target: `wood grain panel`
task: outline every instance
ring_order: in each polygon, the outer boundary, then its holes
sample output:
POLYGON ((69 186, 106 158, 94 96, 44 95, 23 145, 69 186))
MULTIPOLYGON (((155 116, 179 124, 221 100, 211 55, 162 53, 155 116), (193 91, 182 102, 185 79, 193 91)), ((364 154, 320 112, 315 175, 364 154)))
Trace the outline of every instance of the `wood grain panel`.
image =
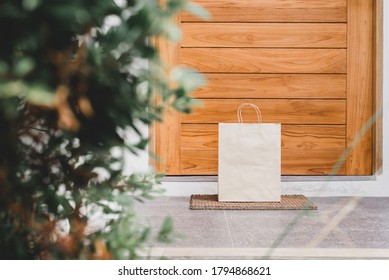
MULTIPOLYGON (((345 175, 345 171, 344 162, 337 162, 344 149, 333 149, 331 150, 308 150, 304 151, 298 150, 283 150, 281 158, 281 175, 327 175, 331 174, 332 170, 339 170, 336 175, 345 175), (339 169, 335 167, 339 165, 339 169)), ((182 150, 181 156, 182 166, 181 164, 183 174, 194 175, 217 175, 218 171, 218 150, 213 150, 209 151, 205 150, 182 150)))
POLYGON ((345 49, 263 49, 241 48, 185 48, 181 50, 180 63, 198 70, 202 72, 259 73, 346 73, 346 58, 347 54, 345 49))
POLYGON ((374 46, 374 50, 373 57, 374 61, 373 72, 373 101, 374 105, 373 110, 374 114, 377 116, 375 124, 373 127, 373 167, 372 174, 382 172, 383 160, 383 122, 382 118, 383 106, 383 42, 384 35, 383 30, 383 10, 384 12, 383 0, 375 0, 374 13, 375 20, 374 25, 374 40, 373 38, 374 46))
MULTIPOLYGON (((164 118, 163 122, 157 122, 150 126, 150 135, 152 140, 149 146, 150 153, 155 155, 160 160, 154 160, 153 157, 149 157, 149 163, 156 168, 156 171, 162 173, 167 173, 173 175, 179 175, 181 170, 180 165, 180 128, 181 118, 179 113, 170 107, 166 112, 163 117, 164 118)), ((159 38, 154 40, 155 45, 166 68, 166 76, 168 76, 171 69, 178 64, 178 55, 180 47, 179 45, 171 42, 162 38, 159 38)), ((160 93, 156 92, 156 97, 154 101, 156 103, 160 102, 160 93)), ((180 20, 179 15, 172 20, 175 24, 179 24, 180 20)))
MULTIPOLYGON (((282 149, 297 150, 322 150, 345 149, 346 129, 344 125, 281 125, 281 143, 282 149)), ((181 131, 181 148, 187 150, 206 150, 210 151, 218 149, 218 125, 187 124, 182 126, 181 131)))
POLYGON ((346 44, 347 38, 346 33, 347 29, 346 24, 272 24, 244 23, 183 23, 182 28, 183 34, 182 47, 252 47, 305 48, 346 48, 346 44))
POLYGON ((207 82, 206 86, 202 87, 193 93, 192 96, 198 98, 318 98, 327 99, 336 98, 338 99, 346 97, 346 74, 206 74, 207 82))
POLYGON ((372 10, 373 6, 373 0, 348 0, 349 9, 348 18, 349 23, 348 28, 348 59, 347 100, 347 118, 348 122, 347 129, 347 143, 350 149, 350 154, 347 161, 347 171, 348 175, 371 175, 372 171, 372 154, 373 150, 372 143, 372 124, 368 121, 372 117, 373 103, 372 93, 373 83, 373 73, 372 69, 373 65, 373 14, 372 10))
POLYGON ((310 126, 300 125, 282 125, 282 147, 285 151, 286 149, 303 150, 307 151, 314 150, 333 150, 331 149, 341 150, 345 149, 346 129, 344 125, 333 126, 329 125, 322 125, 318 126, 314 125, 310 126))
POLYGON ((189 175, 218 175, 218 151, 216 150, 209 151, 205 150, 182 150, 181 157, 181 169, 182 167, 181 173, 189 175))
POLYGON ((281 168, 282 175, 310 175, 314 176, 329 175, 346 175, 346 170, 344 161, 339 161, 344 149, 333 149, 331 150, 326 150, 314 151, 316 150, 306 151, 302 152, 297 150, 284 150, 282 154, 281 161, 282 161, 281 168))
MULTIPOLYGON (((346 22, 347 18, 346 0, 259 0, 225 0, 221 1, 213 0, 193 0, 208 10, 212 15, 211 21, 218 22, 346 22)), ((182 21, 199 21, 199 19, 186 13, 182 17, 182 21)))
MULTIPOLYGON (((265 122, 282 122, 282 175, 329 175, 337 166, 337 161, 348 145, 350 153, 344 165, 341 161, 339 175, 370 175, 372 171, 374 146, 373 139, 375 134, 379 143, 379 122, 374 133, 368 123, 375 107, 380 106, 379 96, 374 101, 373 90, 379 90, 380 80, 374 80, 373 66, 379 69, 379 61, 374 61, 374 55, 379 56, 379 49, 374 44, 374 7, 379 12, 383 4, 373 0, 193 0, 209 10, 214 16, 207 22, 185 14, 174 21, 185 29, 182 46, 173 45, 162 40, 156 42, 162 57, 168 68, 178 63, 195 68, 206 74, 209 84, 195 92, 193 96, 202 100, 204 107, 196 109, 192 115, 181 115, 169 110, 164 123, 155 125, 150 131, 152 141, 150 150, 156 153, 163 159, 163 163, 157 163, 157 170, 172 175, 217 175, 217 122, 236 122, 236 109, 243 102, 255 103, 261 108, 265 122)), ((256 114, 247 107, 243 116, 245 122, 256 122, 256 114)), ((380 162, 381 155, 377 154, 376 165, 380 162)))
MULTIPOLYGON (((262 110, 263 122, 290 124, 346 124, 346 101, 342 100, 287 100, 283 99, 277 100, 261 99, 263 100, 253 99, 241 99, 237 100, 233 99, 206 99, 202 100, 203 108, 196 108, 192 114, 182 116, 182 123, 208 123, 231 122, 237 122, 236 112, 239 105, 245 102, 254 103, 262 110)), ((254 110, 245 109, 243 113, 244 122, 256 122, 257 120, 254 110)))
POLYGON ((184 124, 181 128, 181 137, 182 149, 207 150, 218 150, 218 125, 216 124, 209 125, 197 124, 184 124))

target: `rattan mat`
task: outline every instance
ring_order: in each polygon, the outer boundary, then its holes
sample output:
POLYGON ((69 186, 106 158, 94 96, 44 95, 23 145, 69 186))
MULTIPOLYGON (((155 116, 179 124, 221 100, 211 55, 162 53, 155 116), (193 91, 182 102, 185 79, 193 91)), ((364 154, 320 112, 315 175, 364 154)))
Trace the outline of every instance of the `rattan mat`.
POLYGON ((313 203, 308 200, 305 196, 301 195, 281 195, 281 202, 218 202, 218 194, 210 195, 194 194, 196 195, 191 195, 190 202, 190 209, 193 210, 317 210, 317 206, 313 203))

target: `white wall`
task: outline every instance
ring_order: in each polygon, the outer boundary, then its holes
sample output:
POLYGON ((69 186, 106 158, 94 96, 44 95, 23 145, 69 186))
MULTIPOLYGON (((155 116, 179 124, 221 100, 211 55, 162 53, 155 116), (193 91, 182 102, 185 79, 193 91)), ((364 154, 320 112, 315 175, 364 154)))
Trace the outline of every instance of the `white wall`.
MULTIPOLYGON (((282 194, 303 194, 307 196, 389 196, 389 144, 388 140, 389 136, 389 111, 384 109, 389 108, 389 97, 388 93, 389 89, 389 3, 384 0, 384 31, 384 94, 383 134, 383 160, 384 164, 383 169, 383 173, 376 176, 375 180, 343 181, 327 181, 325 177, 323 181, 303 182, 282 182, 282 194)), ((217 193, 217 182, 164 182, 162 187, 166 189, 165 195, 176 196, 186 196, 197 193, 217 193)), ((146 153, 137 158, 128 157, 128 164, 125 172, 130 173, 134 170, 139 171, 148 169, 147 162, 147 155, 146 153)))

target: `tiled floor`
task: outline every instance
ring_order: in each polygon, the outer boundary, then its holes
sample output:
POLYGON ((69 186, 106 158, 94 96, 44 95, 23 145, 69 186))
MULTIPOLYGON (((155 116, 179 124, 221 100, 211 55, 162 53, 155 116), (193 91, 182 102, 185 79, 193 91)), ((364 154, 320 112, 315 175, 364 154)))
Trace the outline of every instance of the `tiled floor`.
POLYGON ((176 256, 187 257, 235 257, 248 257, 259 258, 263 254, 277 258, 307 258, 312 257, 319 258, 323 252, 327 252, 325 257, 329 258, 342 256, 360 258, 368 257, 389 258, 389 198, 358 198, 346 197, 310 198, 319 208, 315 211, 294 211, 212 210, 189 210, 189 197, 159 197, 142 204, 136 205, 137 209, 156 231, 166 215, 172 215, 174 219, 174 227, 177 232, 183 234, 183 238, 171 244, 153 244, 154 250, 161 254, 175 251, 176 256), (275 256, 272 252, 278 252, 275 256), (308 252, 305 256, 302 252, 308 252))

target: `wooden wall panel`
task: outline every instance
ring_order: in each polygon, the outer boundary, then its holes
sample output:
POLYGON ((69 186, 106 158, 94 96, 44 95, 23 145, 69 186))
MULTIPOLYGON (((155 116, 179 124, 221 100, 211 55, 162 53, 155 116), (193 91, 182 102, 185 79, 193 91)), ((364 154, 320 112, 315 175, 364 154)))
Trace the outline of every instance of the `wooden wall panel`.
POLYGON ((345 148, 345 139, 346 127, 343 125, 283 125, 282 128, 282 148, 286 150, 331 150, 335 149, 337 150, 345 148))
POLYGON ((373 73, 372 69, 373 65, 373 14, 372 10, 373 4, 373 0, 348 0, 348 47, 347 66, 348 70, 347 81, 347 118, 348 122, 347 131, 347 142, 350 152, 347 162, 347 173, 350 175, 371 175, 372 171, 372 154, 373 150, 372 143, 372 123, 368 123, 372 116, 373 104, 372 92, 373 88, 373 73))
POLYGON ((302 23, 286 24, 269 24, 247 23, 217 23, 213 24, 195 23, 183 23, 182 28, 183 34, 182 47, 259 47, 298 48, 346 48, 347 38, 346 34, 347 28, 346 24, 306 24, 302 23))
POLYGON ((182 48, 181 53, 180 62, 185 65, 197 69, 202 72, 259 73, 346 73, 347 53, 345 49, 274 49, 230 48, 211 48, 207 49, 199 48, 182 48))
POLYGON ((314 151, 316 150, 302 152, 297 150, 284 150, 281 159, 282 162, 281 167, 281 171, 283 175, 309 175, 313 176, 330 175, 346 175, 346 170, 345 166, 344 161, 338 161, 344 150, 345 149, 331 149, 333 150, 314 151))
POLYGON ((188 175, 214 175, 218 174, 218 151, 216 150, 209 151, 205 150, 182 150, 181 159, 182 173, 188 175))
MULTIPOLYGON (((345 125, 282 125, 281 130, 282 138, 281 145, 283 149, 296 150, 320 150, 345 149, 345 139, 346 129, 345 125)), ((190 124, 183 124, 181 130, 181 137, 182 149, 191 150, 217 150, 218 146, 218 125, 190 124)))
MULTIPOLYGON (((380 163, 379 146, 373 146, 373 138, 375 134, 379 142, 379 122, 374 133, 367 124, 379 99, 373 99, 373 90, 379 90, 380 79, 373 80, 373 68, 379 69, 379 62, 373 60, 373 49, 379 54, 379 48, 372 43, 380 41, 373 37, 374 8, 378 11, 382 5, 382 1, 377 4, 375 0, 193 0, 212 12, 212 20, 203 21, 184 13, 176 22, 183 28, 183 40, 180 45, 173 46, 163 41, 157 42, 163 59, 170 65, 179 63, 199 70, 208 77, 208 84, 191 95, 203 101, 203 108, 197 108, 193 114, 180 116, 172 112, 168 114, 165 123, 156 125, 150 133, 157 133, 159 142, 151 144, 163 159, 165 163, 157 165, 159 171, 166 172, 170 175, 217 175, 217 122, 236 122, 236 110, 241 103, 250 102, 258 105, 262 110, 264 122, 282 123, 282 175, 328 175, 334 170, 339 170, 338 175, 371 175, 374 162, 380 163), (350 153, 345 162, 337 162, 348 145, 350 153), (373 147, 377 150, 377 160, 373 160, 373 147)), ((255 112, 245 108, 243 115, 245 122, 257 122, 255 112)))
POLYGON ((209 125, 199 124, 183 124, 181 130, 181 138, 182 144, 181 149, 207 150, 217 150, 218 146, 218 125, 216 124, 209 125))
MULTIPOLYGON (((347 5, 346 0, 257 0, 225 0, 221 1, 215 0, 193 0, 208 10, 212 15, 211 21, 216 22, 346 22, 347 18, 347 5)), ((185 14, 181 17, 183 21, 199 21, 199 19, 189 14, 185 14)))
POLYGON ((192 96, 196 98, 304 98, 327 99, 344 99, 346 96, 346 74, 252 74, 206 74, 207 81, 207 85, 194 92, 192 96))
MULTIPOLYGON (((295 150, 283 150, 281 158, 281 171, 282 175, 309 175, 313 176, 328 175, 346 175, 345 171, 344 162, 337 162, 344 149, 333 149, 331 150, 309 150, 305 151, 295 150), (338 163, 340 166, 337 173, 335 174, 330 173, 338 163)), ((216 175, 218 171, 218 151, 216 150, 211 151, 199 150, 182 150, 181 165, 182 163, 182 173, 189 175, 216 175)))
MULTIPOLYGON (((328 175, 345 148, 345 137, 346 129, 344 125, 282 125, 282 174, 287 175, 295 174, 328 175)), ((216 125, 187 124, 182 126, 181 133, 181 141, 182 167, 185 174, 196 174, 217 175, 218 135, 218 126, 216 125)), ((338 174, 344 174, 345 170, 343 165, 338 174)))
MULTIPOLYGON (((263 117, 263 122, 269 122, 287 124, 346 124, 346 102, 343 100, 298 100, 288 99, 272 100, 264 99, 260 100, 256 99, 208 99, 202 100, 203 108, 196 108, 192 114, 182 116, 182 123, 208 123, 231 122, 237 122, 236 111, 239 105, 245 102, 254 103, 261 109, 263 117)), ((243 117, 245 122, 256 122, 257 118, 254 111, 246 108, 243 112, 243 117)))

